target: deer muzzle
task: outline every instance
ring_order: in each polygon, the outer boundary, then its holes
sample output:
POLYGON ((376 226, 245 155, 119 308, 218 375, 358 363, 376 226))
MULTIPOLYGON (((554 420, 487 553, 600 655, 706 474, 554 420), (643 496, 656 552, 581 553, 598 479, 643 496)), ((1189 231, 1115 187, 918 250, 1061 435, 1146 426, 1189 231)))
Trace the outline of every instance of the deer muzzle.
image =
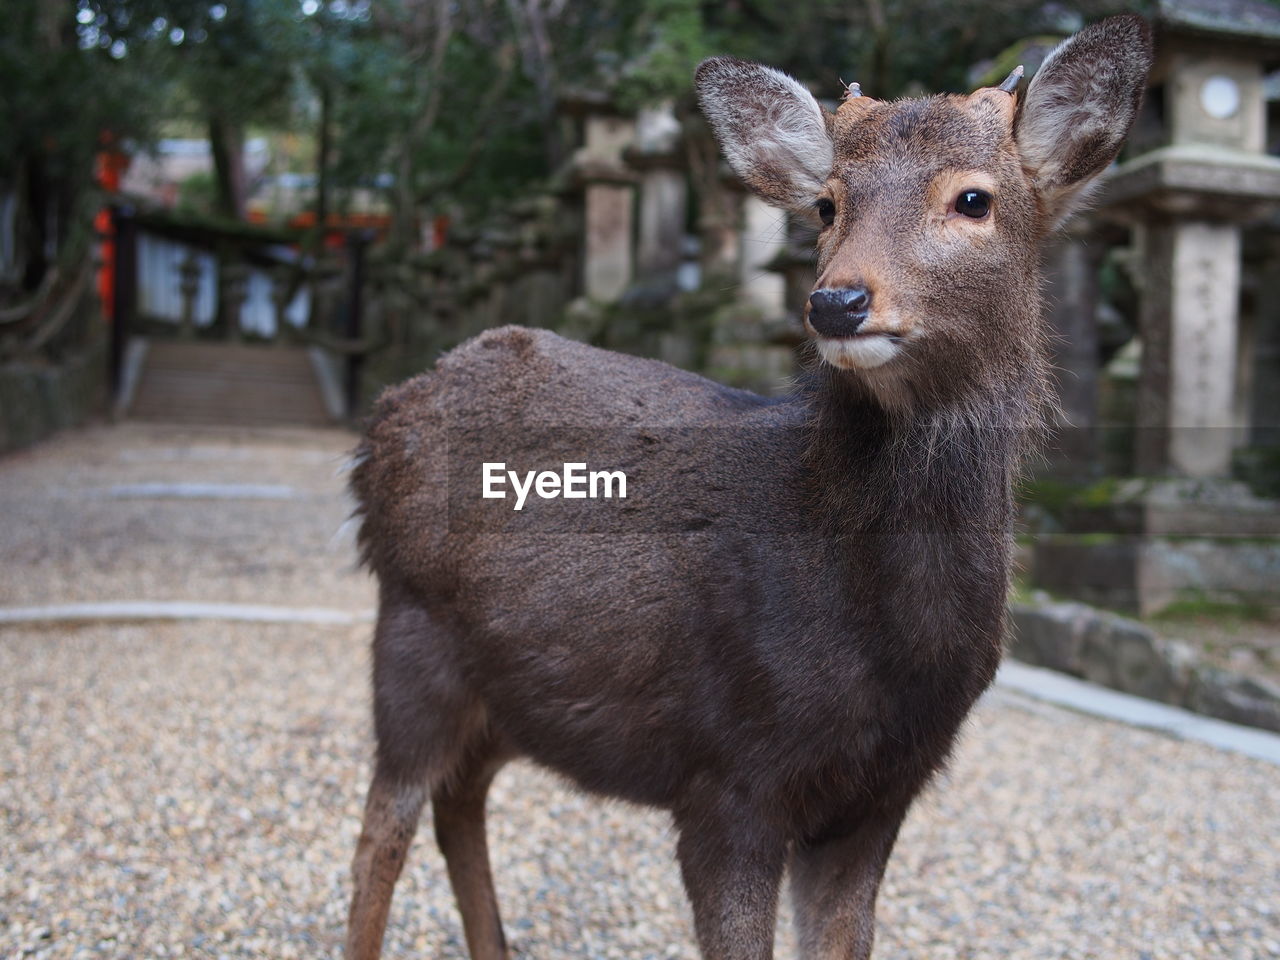
POLYGON ((824 288, 813 291, 809 298, 808 324, 822 337, 839 338, 855 336, 868 316, 872 298, 871 292, 863 285, 839 288, 824 288))

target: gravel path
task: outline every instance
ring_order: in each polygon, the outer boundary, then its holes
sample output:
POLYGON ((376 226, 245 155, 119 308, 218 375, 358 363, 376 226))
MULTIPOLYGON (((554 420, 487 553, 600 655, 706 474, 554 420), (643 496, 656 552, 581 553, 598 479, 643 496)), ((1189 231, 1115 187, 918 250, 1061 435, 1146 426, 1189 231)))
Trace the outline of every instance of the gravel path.
POLYGON ((0 460, 0 604, 11 606, 115 600, 187 600, 371 608, 374 596, 370 578, 352 568, 351 536, 343 524, 351 509, 340 471, 356 438, 344 431, 198 431, 126 423, 123 427, 67 432, 48 444, 0 460), (210 485, 223 495, 270 494, 240 499, 190 499, 148 493, 148 486, 183 484, 210 485))
MULTIPOLYGON (((0 957, 332 957, 339 952, 351 857, 368 770, 367 627, 203 622, 0 626, 0 957)), ((1070 713, 997 690, 976 711, 949 774, 913 811, 891 864, 881 902, 879 960, 914 958, 1280 958, 1280 767, 1070 713)), ((79 433, 0 463, 0 605, 94 600, 189 599, 367 608, 373 601, 369 579, 349 571, 350 541, 333 535, 347 512, 333 468, 351 437, 338 433, 231 435, 125 427, 79 433), (86 495, 113 485, 157 482, 277 484, 306 493, 280 502, 123 500, 86 495)), ((542 772, 518 763, 501 773, 491 796, 491 844, 509 934, 516 957, 696 957, 665 815, 583 797, 542 772)), ((425 823, 394 904, 386 956, 462 958, 460 926, 425 823)), ((793 956, 784 921, 779 955, 793 956)))

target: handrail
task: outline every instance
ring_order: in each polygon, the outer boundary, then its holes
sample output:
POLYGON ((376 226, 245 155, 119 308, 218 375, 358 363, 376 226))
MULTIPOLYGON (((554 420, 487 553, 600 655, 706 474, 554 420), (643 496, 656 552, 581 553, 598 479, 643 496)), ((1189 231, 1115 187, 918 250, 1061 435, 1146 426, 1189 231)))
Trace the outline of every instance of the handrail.
MULTIPOLYGON (((94 259, 92 254, 85 254, 71 283, 59 301, 53 305, 48 314, 29 335, 12 338, 0 348, 5 358, 12 359, 36 353, 62 331, 82 304, 84 293, 93 274, 94 259)), ((44 298, 43 306, 56 296, 50 291, 44 298)), ((28 319, 35 313, 34 309, 23 318, 28 319)))
POLYGON ((342 356, 362 356, 379 351, 390 345, 390 338, 386 335, 376 338, 362 338, 356 339, 340 337, 321 331, 304 328, 289 327, 284 335, 289 338, 298 340, 309 346, 316 346, 342 356))
POLYGON ((51 267, 46 271, 36 292, 25 302, 12 306, 0 308, 0 324, 18 323, 25 320, 41 306, 50 293, 59 276, 59 271, 56 265, 51 267))

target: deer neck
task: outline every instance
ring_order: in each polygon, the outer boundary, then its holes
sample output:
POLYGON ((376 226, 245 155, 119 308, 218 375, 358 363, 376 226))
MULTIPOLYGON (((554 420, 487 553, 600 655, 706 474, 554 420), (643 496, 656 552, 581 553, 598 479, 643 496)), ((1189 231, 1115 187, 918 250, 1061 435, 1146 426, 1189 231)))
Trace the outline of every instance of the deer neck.
POLYGON ((1003 531, 1012 519, 1011 486, 1024 453, 1041 420, 1042 397, 1034 370, 1028 372, 1023 382, 971 390, 953 402, 933 403, 907 386, 892 390, 825 366, 812 373, 803 390, 811 411, 804 453, 820 524, 841 535, 914 531, 944 538, 997 524, 1003 531))

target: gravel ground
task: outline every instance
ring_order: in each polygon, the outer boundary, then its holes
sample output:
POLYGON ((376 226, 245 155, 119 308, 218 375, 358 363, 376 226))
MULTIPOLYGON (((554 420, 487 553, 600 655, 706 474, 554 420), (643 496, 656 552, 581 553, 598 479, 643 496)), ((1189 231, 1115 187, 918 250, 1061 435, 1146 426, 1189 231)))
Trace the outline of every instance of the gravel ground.
MULTIPOLYGON (((339 953, 351 858, 368 774, 367 628, 197 622, 0 628, 0 957, 331 957, 339 953)), ((880 905, 880 958, 1280 958, 1280 767, 1070 713, 997 691, 975 712, 948 776, 915 807, 891 863, 880 905)), ((130 427, 81 433, 0 464, 0 605, 97 600, 191 599, 368 607, 373 593, 366 577, 348 572, 350 543, 331 535, 346 513, 331 462, 351 441, 346 435, 189 435, 130 427), (300 502, 153 502, 122 526, 100 503, 67 492, 158 480, 285 484, 308 493, 300 502)), ((517 957, 696 957, 666 815, 583 797, 545 773, 518 763, 501 773, 491 796, 491 844, 508 931, 517 957)), ((464 957, 442 863, 424 823, 393 907, 386 956, 464 957)), ((793 957, 786 922, 780 929, 780 957, 793 957)))
POLYGON ((0 460, 0 565, 0 605, 23 605, 145 599, 372 607, 375 595, 371 579, 353 568, 350 527, 343 525, 351 510, 340 471, 356 437, 345 431, 197 431, 137 424, 66 432, 50 443, 0 460), (164 483, 265 486, 288 499, 182 499, 140 495, 139 485, 164 483))

